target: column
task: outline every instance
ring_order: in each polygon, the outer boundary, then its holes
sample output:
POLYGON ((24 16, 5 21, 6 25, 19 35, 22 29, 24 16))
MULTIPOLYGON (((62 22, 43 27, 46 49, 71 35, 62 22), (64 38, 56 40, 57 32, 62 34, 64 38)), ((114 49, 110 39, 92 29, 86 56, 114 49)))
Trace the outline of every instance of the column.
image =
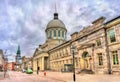
POLYGON ((41 70, 44 70, 44 58, 43 56, 41 62, 42 60, 41 64, 42 62, 41 70))

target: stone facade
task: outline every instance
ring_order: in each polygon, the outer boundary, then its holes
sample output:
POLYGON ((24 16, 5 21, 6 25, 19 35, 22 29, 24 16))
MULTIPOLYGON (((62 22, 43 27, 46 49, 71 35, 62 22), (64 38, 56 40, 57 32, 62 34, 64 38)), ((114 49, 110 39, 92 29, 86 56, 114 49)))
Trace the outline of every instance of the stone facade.
POLYGON ((114 73, 120 73, 120 68, 119 70, 120 66, 120 16, 116 18, 110 21, 109 21, 105 24, 107 37, 108 45, 108 49, 110 57, 109 56, 110 60, 110 64, 111 62, 110 68, 113 74, 114 73), (114 33, 112 32, 116 33, 114 35, 115 37, 112 41, 110 37, 111 36, 109 36, 111 32, 114 33))
POLYGON ((3 70, 4 64, 4 59, 3 50, 0 49, 0 71, 3 70))
POLYGON ((15 62, 8 62, 7 65, 7 69, 13 71, 11 70, 15 70, 15 66, 14 68, 15 62))
POLYGON ((23 56, 22 59, 22 66, 21 64, 22 69, 34 69, 32 68, 33 66, 32 57, 27 57, 23 56))
MULTIPOLYGON (((39 46, 36 50, 33 57, 34 61, 33 62, 33 66, 34 70, 37 70, 37 67, 40 67, 40 70, 46 70, 48 69, 56 71, 66 71, 66 70, 70 71, 72 67, 71 66, 73 62, 72 61, 71 50, 71 46, 75 46, 75 59, 74 64, 75 62, 75 67, 76 71, 83 72, 81 71, 87 70, 91 71, 94 73, 110 73, 108 74, 115 73, 119 73, 120 71, 120 55, 119 57, 120 51, 120 16, 117 17, 107 22, 105 22, 105 18, 103 17, 101 17, 96 20, 92 22, 92 25, 85 27, 79 32, 74 32, 76 33, 71 34, 71 39, 68 41, 63 40, 60 44, 58 41, 59 41, 58 37, 53 39, 51 39, 47 38, 46 42, 45 44, 39 46)), ((59 26, 58 24, 58 27, 50 28, 48 29, 51 30, 52 28, 53 33, 52 33, 54 37, 54 29, 58 29, 59 26)), ((50 35, 49 30, 48 32, 46 31, 47 33, 47 37, 50 35)), ((66 34, 66 28, 64 31, 64 34, 66 34)), ((58 32, 57 30, 57 34, 58 36, 58 32)), ((60 28, 63 29, 65 28, 60 28)))

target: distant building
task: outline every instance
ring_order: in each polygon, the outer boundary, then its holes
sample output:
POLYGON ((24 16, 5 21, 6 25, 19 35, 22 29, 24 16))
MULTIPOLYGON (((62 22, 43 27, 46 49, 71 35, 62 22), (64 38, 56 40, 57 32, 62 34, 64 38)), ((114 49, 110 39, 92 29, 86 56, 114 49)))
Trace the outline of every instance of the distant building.
POLYGON ((17 63, 21 63, 21 55, 20 46, 18 46, 18 49, 16 55, 17 53, 16 57, 16 61, 17 63))
POLYGON ((3 50, 0 49, 0 70, 3 70, 4 63, 4 59, 3 50))
POLYGON ((7 69, 12 71, 15 70, 15 62, 8 62, 7 67, 7 69))
POLYGON ((18 46, 18 49, 16 55, 17 53, 16 58, 16 63, 15 61, 16 65, 15 63, 15 69, 19 71, 20 69, 21 71, 21 66, 22 62, 21 53, 20 46, 18 46))
POLYGON ((27 57, 23 56, 22 59, 22 66, 21 64, 22 69, 34 69, 32 68, 33 66, 32 57, 27 57))
POLYGON ((71 52, 71 46, 75 46, 75 67, 76 71, 82 72, 99 73, 103 73, 103 74, 107 73, 109 74, 114 73, 118 73, 120 74, 120 33, 120 16, 117 17, 107 22, 105 22, 105 17, 101 17, 96 20, 92 22, 92 25, 85 27, 81 30, 72 34, 71 35, 71 39, 67 41, 66 40, 66 36, 67 30, 64 24, 61 20, 58 19, 58 13, 54 13, 54 19, 48 23, 47 27, 45 31, 47 40, 46 41, 43 45, 39 45, 38 49, 37 47, 36 49, 33 56, 33 69, 34 71, 39 70, 47 70, 62 71, 71 70, 73 62, 72 60, 73 60, 71 52))

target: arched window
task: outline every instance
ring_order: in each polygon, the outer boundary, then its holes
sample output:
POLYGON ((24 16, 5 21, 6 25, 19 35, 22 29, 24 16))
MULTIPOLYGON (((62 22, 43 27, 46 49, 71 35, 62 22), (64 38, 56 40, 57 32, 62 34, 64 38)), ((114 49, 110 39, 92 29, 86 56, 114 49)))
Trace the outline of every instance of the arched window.
POLYGON ((54 30, 54 37, 56 37, 56 30, 54 30))
POLYGON ((58 30, 58 37, 60 37, 60 30, 58 30))
POLYGON ((62 31, 62 37, 64 37, 64 31, 62 31))
POLYGON ((50 38, 52 38, 52 31, 50 31, 50 38))

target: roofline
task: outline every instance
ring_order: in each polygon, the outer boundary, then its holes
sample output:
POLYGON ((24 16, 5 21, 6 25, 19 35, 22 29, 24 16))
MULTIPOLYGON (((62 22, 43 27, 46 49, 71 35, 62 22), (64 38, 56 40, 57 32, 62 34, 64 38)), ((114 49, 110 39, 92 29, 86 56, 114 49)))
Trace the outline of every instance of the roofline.
POLYGON ((71 36, 75 34, 78 34, 80 32, 75 32, 70 35, 71 36))
POLYGON ((109 23, 120 18, 120 15, 110 20, 103 24, 108 24, 109 23))
POLYGON ((57 46, 56 46, 53 48, 47 51, 50 52, 52 50, 53 50, 65 44, 70 42, 72 40, 69 40, 65 42, 57 46))
POLYGON ((107 19, 103 16, 102 16, 98 18, 91 23, 93 24, 102 19, 103 20, 107 19))

